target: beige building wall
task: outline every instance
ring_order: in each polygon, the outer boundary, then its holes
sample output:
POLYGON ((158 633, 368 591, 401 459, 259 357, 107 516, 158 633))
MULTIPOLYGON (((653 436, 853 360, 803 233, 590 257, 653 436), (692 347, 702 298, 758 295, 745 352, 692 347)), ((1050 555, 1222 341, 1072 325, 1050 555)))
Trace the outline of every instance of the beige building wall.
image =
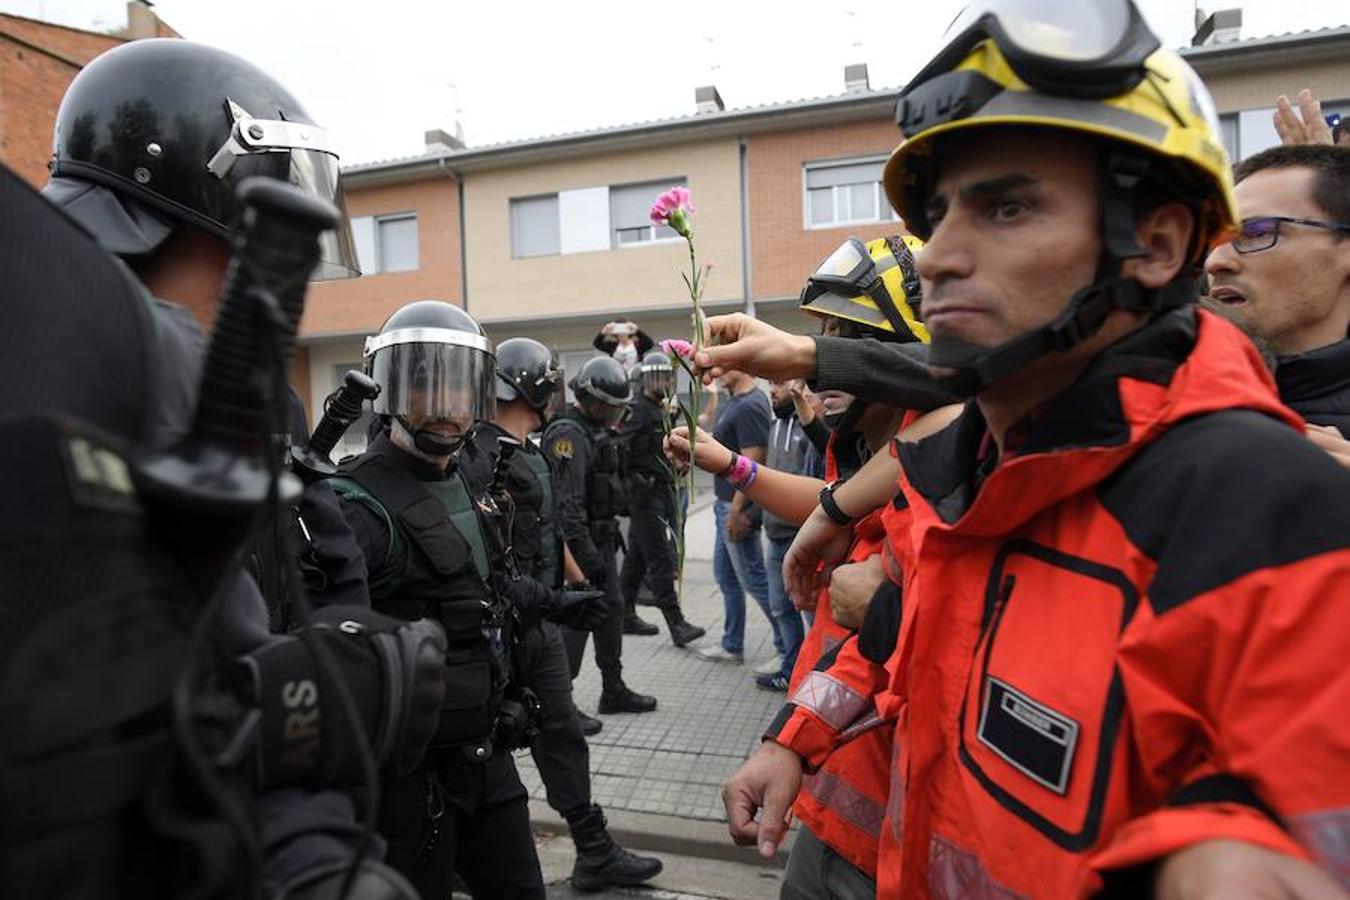
POLYGON ((1344 59, 1274 66, 1255 66, 1219 73, 1200 73, 1211 93, 1220 114, 1274 106, 1276 97, 1281 94, 1291 97, 1304 88, 1310 88, 1317 98, 1327 100, 1341 100, 1350 98, 1350 56, 1344 59))
POLYGON ((688 253, 684 240, 659 241, 614 249, 517 259, 512 258, 510 199, 560 191, 685 177, 697 211, 693 219, 700 261, 715 263, 704 297, 710 301, 738 300, 742 297, 741 216, 738 143, 734 138, 708 142, 690 143, 466 174, 464 183, 469 309, 482 323, 592 314, 641 316, 641 311, 687 304, 687 292, 679 273, 688 270, 688 253))

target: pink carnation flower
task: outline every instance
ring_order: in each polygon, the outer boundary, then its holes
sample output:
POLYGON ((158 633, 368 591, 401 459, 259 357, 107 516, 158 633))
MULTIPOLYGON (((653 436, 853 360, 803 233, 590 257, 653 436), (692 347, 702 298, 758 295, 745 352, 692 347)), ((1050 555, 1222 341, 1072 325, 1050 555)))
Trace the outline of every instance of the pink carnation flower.
POLYGON ((690 191, 683 186, 674 186, 659 196, 650 208, 649 215, 652 222, 658 225, 668 225, 682 236, 689 237, 690 229, 687 216, 695 212, 690 191))
POLYGON ((694 348, 691 342, 679 339, 665 339, 660 342, 661 349, 668 354, 674 354, 687 359, 691 358, 694 352, 694 348))

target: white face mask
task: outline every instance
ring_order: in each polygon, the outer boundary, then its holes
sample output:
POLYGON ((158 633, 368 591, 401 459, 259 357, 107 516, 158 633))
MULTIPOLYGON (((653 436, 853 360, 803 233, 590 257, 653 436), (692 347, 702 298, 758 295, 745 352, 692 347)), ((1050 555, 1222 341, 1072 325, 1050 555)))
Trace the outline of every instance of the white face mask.
POLYGON ((627 371, 631 371, 638 362, 638 351, 635 343, 631 343, 624 345, 616 347, 612 357, 627 371))

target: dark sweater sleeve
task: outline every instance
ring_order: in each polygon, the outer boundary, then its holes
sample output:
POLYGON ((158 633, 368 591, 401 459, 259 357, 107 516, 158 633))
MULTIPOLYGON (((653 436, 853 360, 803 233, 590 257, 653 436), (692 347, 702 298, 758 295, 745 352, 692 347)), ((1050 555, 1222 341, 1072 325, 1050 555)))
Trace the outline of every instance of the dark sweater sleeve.
POLYGON ((821 416, 815 416, 810 423, 803 426, 804 433, 817 452, 822 455, 826 452, 831 431, 824 423, 821 416))
POLYGON ((924 411, 959 402, 959 398, 940 387, 932 380, 926 365, 927 347, 920 343, 889 343, 870 338, 846 338, 815 336, 818 375, 810 384, 813 389, 831 389, 844 391, 869 402, 877 402, 903 409, 924 411))

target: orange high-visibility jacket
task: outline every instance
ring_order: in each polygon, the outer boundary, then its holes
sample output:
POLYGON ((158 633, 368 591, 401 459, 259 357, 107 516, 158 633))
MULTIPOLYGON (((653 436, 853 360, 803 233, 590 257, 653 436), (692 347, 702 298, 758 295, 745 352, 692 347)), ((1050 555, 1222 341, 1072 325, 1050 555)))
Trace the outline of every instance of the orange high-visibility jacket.
MULTIPOLYGON (((1003 458, 990 468, 986 428, 974 403, 946 430, 901 450, 902 486, 913 516, 900 636, 889 669, 900 704, 888 812, 879 849, 878 890, 883 897, 1073 897, 1120 885, 1139 867, 1204 839, 1234 838, 1314 860, 1350 885, 1350 628, 1350 475, 1303 437, 1299 419, 1282 406, 1250 342, 1227 322, 1185 308, 1168 314, 1104 351, 1078 381, 1006 434, 1003 458)), ((799 706, 775 737, 820 766, 876 691, 875 667, 799 706)))
MULTIPOLYGON (((860 730, 857 737, 843 745, 815 772, 807 775, 793 808, 796 816, 819 840, 875 879, 879 837, 888 793, 888 774, 893 726, 873 716, 860 730)), ((805 679, 818 675, 814 671, 822 662, 828 667, 843 642, 853 633, 833 621, 828 587, 819 592, 814 619, 799 652, 789 691, 795 691, 805 679)), ((855 525, 853 546, 846 561, 861 562, 878 553, 884 536, 879 515, 874 513, 855 525)))
MULTIPOLYGON (((852 725, 849 739, 818 770, 807 775, 793 808, 795 814, 822 842, 875 879, 879 836, 888 797, 893 724, 879 713, 862 717, 852 725)), ((829 676, 814 672, 818 668, 827 669, 836 665, 836 655, 852 633, 833 620, 829 588, 820 589, 813 622, 800 650, 788 690, 792 696, 807 678, 814 684, 829 676)), ((845 560, 850 563, 864 561, 881 552, 887 533, 908 530, 908 511, 903 496, 897 493, 895 502, 855 523, 853 544, 845 560)), ((826 480, 833 482, 840 474, 835 450, 837 435, 832 435, 826 454, 826 480)), ((871 661, 855 659, 850 652, 840 666, 870 668, 871 661)), ((918 416, 908 413, 904 425, 918 416)), ((873 630, 885 625, 874 623, 873 630)))

